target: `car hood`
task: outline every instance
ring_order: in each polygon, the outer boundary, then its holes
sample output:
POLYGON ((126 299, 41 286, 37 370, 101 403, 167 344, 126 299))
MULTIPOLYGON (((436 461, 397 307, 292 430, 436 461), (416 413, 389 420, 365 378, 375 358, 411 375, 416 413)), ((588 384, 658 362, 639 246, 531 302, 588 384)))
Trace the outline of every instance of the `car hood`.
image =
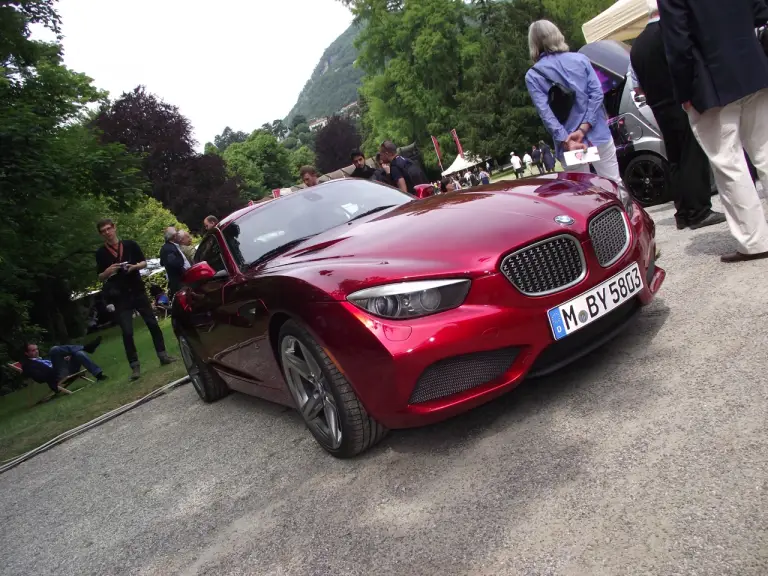
POLYGON ((436 196, 413 202, 336 227, 312 238, 270 262, 258 272, 299 277, 334 293, 339 292, 339 282, 345 282, 345 294, 370 285, 409 279, 452 276, 473 277, 495 273, 503 255, 543 238, 561 233, 573 234, 583 240, 587 238, 588 221, 591 215, 618 200, 613 182, 588 174, 560 174, 555 178, 527 179, 521 182, 505 181, 486 186, 436 196), (574 220, 570 225, 556 222, 557 216, 568 216, 574 220))

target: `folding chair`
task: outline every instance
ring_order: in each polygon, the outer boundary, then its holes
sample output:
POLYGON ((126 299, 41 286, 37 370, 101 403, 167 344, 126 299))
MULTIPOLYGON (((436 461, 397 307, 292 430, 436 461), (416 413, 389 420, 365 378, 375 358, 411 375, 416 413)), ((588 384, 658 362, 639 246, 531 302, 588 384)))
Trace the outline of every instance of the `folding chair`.
MULTIPOLYGON (((89 372, 85 369, 79 371, 68 376, 63 380, 62 387, 68 389, 77 379, 82 379, 90 383, 94 383, 96 381, 85 375, 89 372)), ((8 363, 8 367, 12 370, 20 374, 23 374, 23 370, 20 362, 8 363)), ((40 400, 37 404, 46 402, 57 395, 53 393, 45 398, 40 400)))
POLYGON ((164 305, 156 303, 155 304, 154 306, 156 313, 161 312, 163 315, 163 319, 167 318, 171 310, 171 306, 169 305, 164 305))

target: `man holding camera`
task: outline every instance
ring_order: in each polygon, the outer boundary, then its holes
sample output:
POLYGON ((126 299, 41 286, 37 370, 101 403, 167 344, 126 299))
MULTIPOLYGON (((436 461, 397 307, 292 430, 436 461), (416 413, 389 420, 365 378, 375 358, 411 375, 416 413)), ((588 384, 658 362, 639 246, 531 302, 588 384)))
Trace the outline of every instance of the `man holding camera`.
POLYGON ((97 250, 95 255, 99 280, 104 282, 103 292, 108 303, 108 308, 113 308, 122 332, 124 346, 127 358, 132 369, 131 380, 140 378, 140 364, 133 336, 133 314, 134 310, 140 314, 150 332, 156 352, 161 364, 169 364, 176 360, 166 353, 163 335, 145 292, 144 287, 139 271, 147 267, 146 259, 139 245, 131 240, 118 240, 115 223, 110 219, 103 219, 97 223, 97 230, 106 242, 97 250))

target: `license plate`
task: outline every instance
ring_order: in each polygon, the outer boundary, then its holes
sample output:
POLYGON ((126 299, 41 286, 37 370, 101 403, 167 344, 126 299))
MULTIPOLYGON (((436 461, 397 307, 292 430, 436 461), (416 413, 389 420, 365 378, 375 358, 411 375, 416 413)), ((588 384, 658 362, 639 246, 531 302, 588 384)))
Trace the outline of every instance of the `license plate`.
POLYGON ((633 264, 599 285, 565 303, 549 310, 548 315, 555 341, 561 339, 591 323, 610 312, 639 293, 643 286, 643 282, 637 262, 633 264))

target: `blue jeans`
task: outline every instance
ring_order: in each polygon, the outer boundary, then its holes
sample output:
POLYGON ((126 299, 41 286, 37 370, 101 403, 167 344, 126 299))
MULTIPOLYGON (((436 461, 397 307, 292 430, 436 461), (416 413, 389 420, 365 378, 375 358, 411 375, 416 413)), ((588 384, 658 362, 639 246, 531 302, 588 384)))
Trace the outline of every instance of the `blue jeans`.
POLYGON ((76 373, 83 367, 96 377, 103 371, 96 363, 92 361, 81 345, 61 345, 52 347, 49 352, 49 356, 55 372, 59 381, 69 375, 76 373), (68 355, 70 360, 65 359, 68 355))

